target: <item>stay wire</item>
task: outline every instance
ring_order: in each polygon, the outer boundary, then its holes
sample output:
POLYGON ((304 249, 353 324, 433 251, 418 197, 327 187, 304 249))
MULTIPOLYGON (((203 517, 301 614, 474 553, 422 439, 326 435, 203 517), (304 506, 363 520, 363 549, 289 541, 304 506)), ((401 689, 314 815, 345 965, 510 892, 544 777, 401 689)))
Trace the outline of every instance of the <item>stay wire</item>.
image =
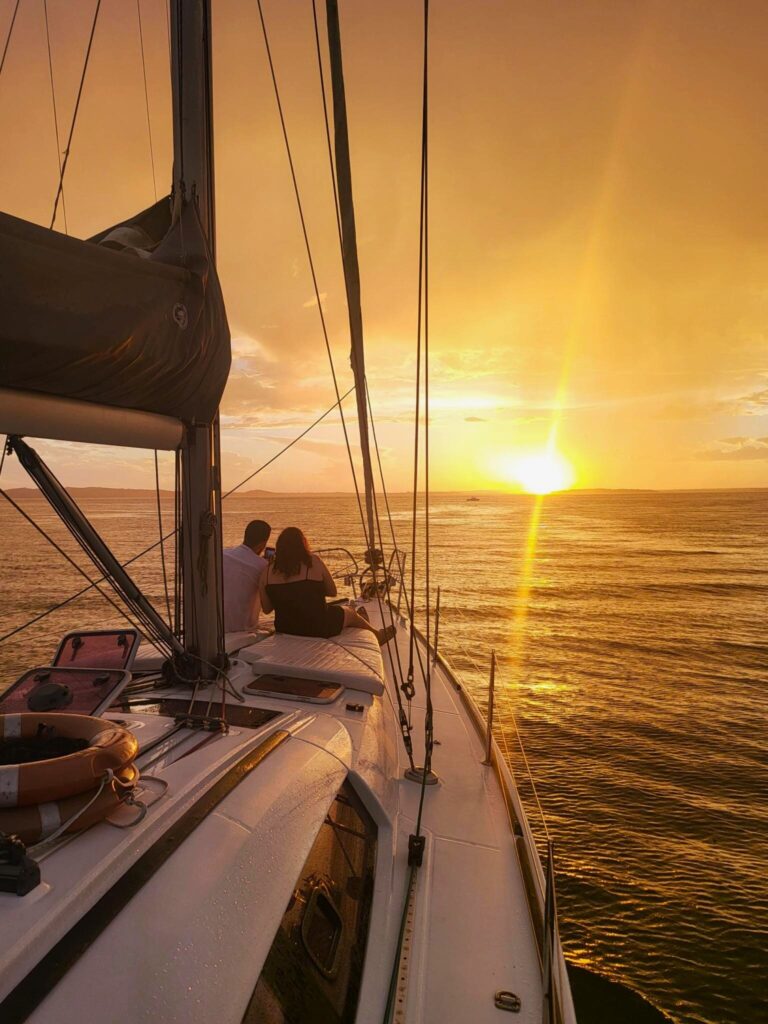
MULTIPOLYGON (((407 715, 403 704, 402 694, 404 678, 399 646, 395 642, 386 644, 398 708, 398 719, 404 746, 411 770, 415 769, 411 731, 410 698, 408 702, 409 711, 407 715), (391 653, 393 645, 395 649, 395 654, 391 653)), ((394 613, 391 598, 389 580, 389 574, 385 566, 383 573, 386 593, 386 605, 388 609, 391 627, 395 628, 394 613)), ((378 531, 379 547, 383 552, 383 543, 375 487, 372 492, 376 527, 378 531)), ((379 607, 379 613, 384 627, 385 619, 379 592, 374 580, 375 589, 379 607)))
POLYGON ((431 766, 434 739, 433 732, 433 712, 431 688, 431 660, 429 656, 430 638, 430 543, 429 516, 429 250, 428 185, 428 36, 429 0, 424 0, 423 111, 422 142, 422 184, 423 260, 424 272, 423 295, 424 327, 424 423, 425 523, 425 638, 427 651, 425 685, 426 692, 425 709, 425 733, 424 737, 425 753, 420 795, 415 834, 420 835, 427 779, 431 766))
POLYGON ((320 82, 326 140, 334 200, 334 204, 339 243, 343 262, 343 238, 340 208, 330 129, 324 72, 322 58, 316 4, 316 0, 312 0, 313 19, 317 59, 320 82))
MULTIPOLYGON (((88 581, 89 585, 82 593, 87 590, 96 589, 101 596, 112 605, 115 609, 134 629, 138 628, 136 624, 124 610, 104 591, 100 589, 99 584, 105 579, 94 581, 75 561, 9 494, 6 490, 0 488, 0 493, 43 538, 81 575, 88 581)), ((17 629, 0 639, 4 640, 21 630, 17 629)), ((55 609, 50 609, 48 614, 55 609)))
POLYGON ((255 476, 264 470, 297 443, 316 426, 338 407, 340 408, 342 403, 355 389, 355 385, 353 385, 331 406, 308 427, 298 435, 287 445, 265 463, 239 483, 224 494, 223 499, 228 497, 234 493, 251 480, 255 476))
POLYGON ((20 0, 16 0, 16 2, 11 20, 5 42, 2 55, 0 59, 0 75, 2 75, 8 51, 16 20, 20 4, 20 0))
POLYGON ((174 555, 175 561, 174 584, 174 633, 180 641, 183 634, 182 605, 183 562, 182 547, 181 508, 181 452, 177 449, 175 453, 174 468, 174 533, 175 540, 174 555))
POLYGON ((155 202, 157 202, 157 187, 152 133, 148 90, 145 55, 141 10, 141 0, 136 0, 138 24, 143 80, 147 125, 149 149, 154 193, 155 202))
MULTIPOLYGON (((372 435, 377 463, 394 552, 397 560, 400 580, 404 582, 404 568, 401 558, 401 551, 398 545, 383 469, 382 460, 377 438, 372 406, 366 378, 366 387, 372 435)), ((400 675, 401 685, 408 701, 410 718, 410 708, 413 694, 412 687, 406 689, 406 680, 401 668, 400 675)), ((420 649, 417 644, 415 650, 422 678, 425 679, 424 667, 420 649)), ((404 595, 406 606, 406 611, 410 618, 410 605, 407 588, 404 587, 404 595)), ((383 544, 380 538, 380 545, 383 549, 383 544)))
POLYGON ((414 432, 413 479, 412 517, 410 628, 408 680, 412 685, 414 674, 413 657, 415 638, 416 591, 415 585, 417 550, 417 506, 419 447, 419 428, 421 380, 422 318, 423 303, 424 221, 426 118, 423 110, 422 123, 422 143, 421 168, 418 276, 416 367, 414 432))
POLYGON ((280 94, 262 7, 262 0, 257 0, 257 4, 276 102, 292 180, 314 291, 335 392, 339 409, 342 426, 362 527, 367 549, 372 549, 372 539, 369 539, 346 422, 341 404, 341 400, 336 372, 314 265, 302 203, 285 121, 280 94))
POLYGON ((50 225, 52 231, 56 219, 58 204, 62 194, 65 175, 70 154, 72 141, 79 111, 86 76, 102 0, 97 0, 80 80, 66 147, 64 153, 64 158, 61 168, 58 187, 54 203, 50 225))
MULTIPOLYGON (((58 169, 60 177, 62 173, 62 162, 59 127, 57 110, 51 46, 47 0, 43 0, 43 5, 45 25, 47 50, 52 105, 56 144, 58 169)), ((62 210, 65 234, 68 234, 68 226, 64 191, 62 187, 62 210)))
MULTIPOLYGON (((0 638, 1 643, 81 597, 99 584, 107 580, 107 575, 102 575, 98 580, 4 634, 0 638)), ((335 410, 339 403, 334 403, 307 428, 257 469, 223 496, 227 497, 265 469, 300 440, 312 429, 335 410)), ((181 520, 181 479, 180 460, 177 452, 175 482, 175 528, 161 539, 167 540, 175 536, 177 541, 176 550, 176 565, 182 567, 180 543, 181 537, 181 530, 178 525, 181 520)), ((183 633, 183 626, 180 596, 181 573, 177 571, 175 575, 176 591, 175 634, 180 638, 183 633)), ((124 568, 132 564, 146 555, 159 546, 160 541, 156 541, 123 563, 124 568)), ((351 393, 355 387, 349 389, 341 398, 343 402, 351 393)), ((5 446, 1 457, 4 462, 6 451, 5 446)))
MULTIPOLYGON (((85 538, 75 524, 67 518, 59 505, 49 502, 62 523, 86 555, 103 575, 107 583, 111 586, 117 597, 123 601, 134 617, 142 624, 144 634, 149 637, 162 649, 170 655, 172 648, 166 637, 152 620, 140 603, 122 591, 109 569, 89 546, 85 538)), ((61 491, 66 491, 50 469, 47 471, 51 479, 61 491)))
POLYGON ((158 520, 159 538, 159 542, 164 590, 167 613, 167 619, 169 627, 173 630, 173 619, 171 613, 171 608, 165 554, 162 514, 159 469, 158 452, 154 449, 154 459, 156 494, 156 503, 158 520))
MULTIPOLYGON (((316 0, 312 0, 313 21, 318 71, 324 118, 324 126, 329 168, 332 188, 341 262, 344 266, 344 246, 340 207, 331 135, 320 41, 316 4, 316 0)), ((371 570, 375 596, 382 625, 386 622, 376 574, 376 563, 373 555, 375 536, 370 538, 366 548, 372 553, 371 570)), ((399 649, 395 644, 397 660, 397 673, 390 645, 386 645, 393 676, 401 684, 403 680, 399 649)), ((375 529, 379 537, 379 548, 383 553, 383 545, 375 489, 372 494, 375 529)), ((390 614, 390 623, 394 628, 394 615, 392 611, 388 574, 384 568, 383 574, 387 603, 390 614)), ((405 746, 412 766, 412 753, 410 747, 410 737, 405 746)), ((369 405, 368 380, 364 380, 367 405, 369 405)), ((403 712, 400 718, 407 723, 403 712)))

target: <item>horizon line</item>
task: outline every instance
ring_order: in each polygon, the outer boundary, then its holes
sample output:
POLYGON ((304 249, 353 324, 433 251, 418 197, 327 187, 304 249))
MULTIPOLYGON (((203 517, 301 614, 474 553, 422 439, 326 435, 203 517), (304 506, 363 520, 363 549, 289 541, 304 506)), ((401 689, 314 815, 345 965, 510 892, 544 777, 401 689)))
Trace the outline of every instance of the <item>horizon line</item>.
MULTIPOLYGON (((519 495, 529 497, 549 497, 557 495, 600 493, 656 493, 754 491, 768 490, 767 486, 739 486, 717 487, 711 486, 673 487, 573 487, 541 494, 519 490, 475 489, 430 489, 430 495, 459 494, 464 495, 507 496, 519 495)), ((355 490, 326 490, 286 491, 254 488, 238 492, 241 497, 251 494, 259 494, 267 496, 299 496, 320 495, 350 497, 355 497, 355 490)), ((98 491, 148 493, 157 494, 155 487, 136 487, 93 485, 84 484, 67 487, 66 491, 98 491)), ((20 485, 3 489, 8 493, 23 491, 42 495, 36 487, 28 485, 20 485)), ((413 495, 413 490, 387 490, 389 495, 413 495)), ((160 493, 174 495, 174 491, 168 488, 160 488, 160 493)), ((426 494, 425 490, 421 488, 415 493, 426 494)), ((376 488, 376 493, 382 493, 381 489, 376 488)), ((239 494, 235 491, 232 496, 239 494)))

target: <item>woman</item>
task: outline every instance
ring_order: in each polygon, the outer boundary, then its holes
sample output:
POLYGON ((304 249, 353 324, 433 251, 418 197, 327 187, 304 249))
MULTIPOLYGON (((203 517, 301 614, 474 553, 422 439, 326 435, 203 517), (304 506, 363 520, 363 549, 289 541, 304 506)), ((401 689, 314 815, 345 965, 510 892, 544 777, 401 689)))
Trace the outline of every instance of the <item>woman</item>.
POLYGON ((263 571, 260 580, 261 607, 267 613, 275 610, 275 632, 304 636, 329 638, 338 635, 344 627, 367 629, 375 634, 380 645, 389 641, 395 634, 394 625, 377 631, 367 619, 348 606, 326 604, 326 597, 335 597, 338 590, 323 560, 311 552, 307 541, 301 530, 295 527, 287 527, 281 533, 276 544, 275 555, 263 571))

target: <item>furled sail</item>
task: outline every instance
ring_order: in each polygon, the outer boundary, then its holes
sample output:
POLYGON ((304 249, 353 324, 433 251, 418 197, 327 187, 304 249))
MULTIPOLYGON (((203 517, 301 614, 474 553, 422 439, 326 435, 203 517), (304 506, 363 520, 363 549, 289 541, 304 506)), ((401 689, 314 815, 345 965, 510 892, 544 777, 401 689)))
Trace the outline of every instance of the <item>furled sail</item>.
MULTIPOLYGON (((134 218, 89 240, 75 239, 0 212, 0 387, 175 418, 188 423, 209 423, 214 418, 225 385, 231 360, 229 329, 217 275, 194 204, 185 202, 174 219, 168 197, 134 218)), ((13 433, 13 425, 2 423, 2 428, 13 433)))

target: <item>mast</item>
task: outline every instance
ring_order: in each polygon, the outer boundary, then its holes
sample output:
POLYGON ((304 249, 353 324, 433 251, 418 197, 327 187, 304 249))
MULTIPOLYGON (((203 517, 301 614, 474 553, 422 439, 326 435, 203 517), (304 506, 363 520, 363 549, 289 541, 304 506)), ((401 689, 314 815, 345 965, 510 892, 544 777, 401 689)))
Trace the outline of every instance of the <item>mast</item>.
POLYGON ((374 481, 369 440, 360 280, 352 186, 348 130, 338 10, 337 0, 326 0, 327 25, 333 100, 335 167, 341 221, 342 253, 351 337, 351 364, 356 386, 356 397, 361 451, 363 463, 368 541, 372 568, 376 570, 374 520, 374 481))
MULTIPOLYGON (((182 476, 182 555, 184 644, 187 652, 199 658, 193 673, 206 679, 215 677, 224 650, 221 573, 220 459, 217 416, 213 423, 186 424, 185 443, 181 450, 182 476)), ((175 205, 174 216, 178 216, 183 202, 194 202, 211 254, 215 257, 215 228, 211 67, 211 0, 171 0, 171 27, 174 157, 173 177, 175 205)))

